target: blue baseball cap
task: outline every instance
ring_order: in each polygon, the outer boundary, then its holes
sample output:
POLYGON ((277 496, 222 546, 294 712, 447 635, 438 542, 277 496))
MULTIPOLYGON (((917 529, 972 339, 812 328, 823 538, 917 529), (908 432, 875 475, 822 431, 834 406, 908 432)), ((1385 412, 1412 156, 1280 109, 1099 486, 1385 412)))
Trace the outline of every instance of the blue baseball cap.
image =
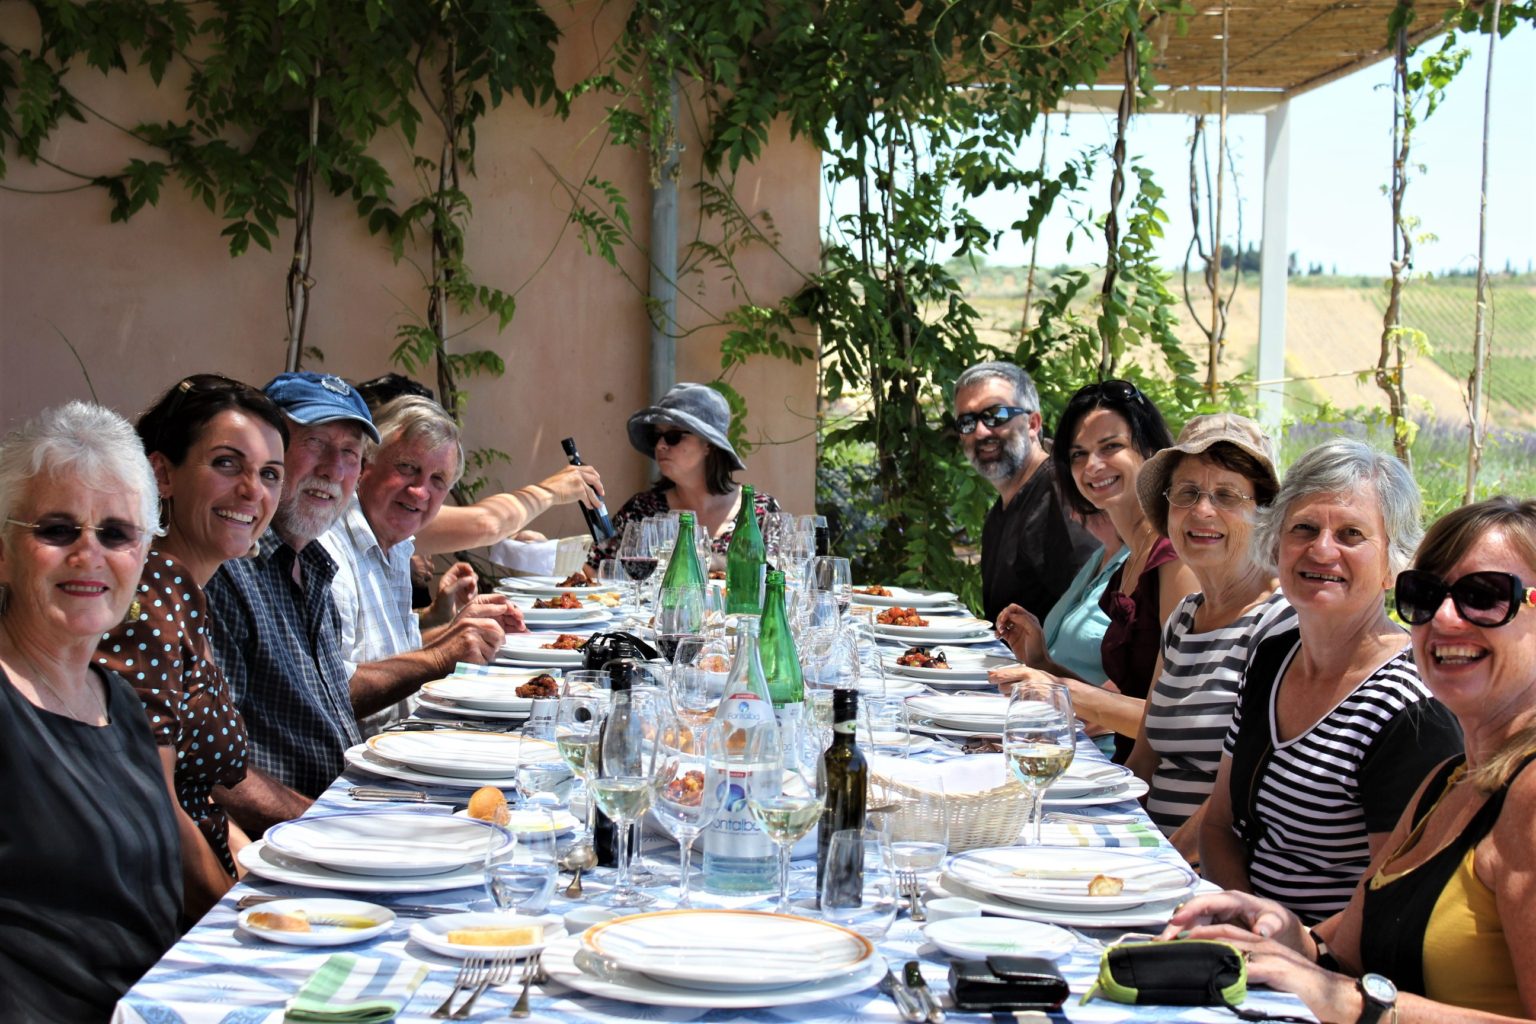
POLYGON ((344 420, 355 421, 376 444, 381 440, 365 401, 354 387, 339 376, 309 372, 282 373, 265 386, 264 391, 290 418, 301 424, 308 425, 344 420))

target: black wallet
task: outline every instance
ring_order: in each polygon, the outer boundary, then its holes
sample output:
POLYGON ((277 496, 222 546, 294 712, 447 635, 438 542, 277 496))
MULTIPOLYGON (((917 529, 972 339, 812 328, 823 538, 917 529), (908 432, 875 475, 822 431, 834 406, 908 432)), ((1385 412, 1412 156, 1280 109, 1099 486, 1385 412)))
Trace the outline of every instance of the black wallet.
POLYGON ((1059 1009, 1069 994, 1068 984, 1052 961, 1039 957, 994 956, 981 960, 957 960, 951 963, 949 978, 950 994, 957 1010, 978 1012, 1031 1010, 1046 1011, 1059 1009))

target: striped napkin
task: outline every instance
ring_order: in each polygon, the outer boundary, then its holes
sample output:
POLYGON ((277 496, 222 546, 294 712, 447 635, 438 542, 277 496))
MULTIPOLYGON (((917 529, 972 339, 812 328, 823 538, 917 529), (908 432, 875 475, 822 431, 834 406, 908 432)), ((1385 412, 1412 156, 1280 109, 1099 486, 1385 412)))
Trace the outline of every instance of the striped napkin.
POLYGON ((337 954, 331 956, 305 983, 286 1008, 285 1020, 289 1022, 317 1022, 321 1024, 366 1024, 394 1020, 428 973, 427 966, 391 957, 363 959, 353 954, 337 954))
POLYGON ((1112 823, 1061 822, 1046 822, 1041 825, 1041 837, 1043 845, 1056 846, 1104 847, 1142 847, 1155 848, 1163 844, 1162 832, 1154 825, 1139 822, 1130 824, 1112 823))

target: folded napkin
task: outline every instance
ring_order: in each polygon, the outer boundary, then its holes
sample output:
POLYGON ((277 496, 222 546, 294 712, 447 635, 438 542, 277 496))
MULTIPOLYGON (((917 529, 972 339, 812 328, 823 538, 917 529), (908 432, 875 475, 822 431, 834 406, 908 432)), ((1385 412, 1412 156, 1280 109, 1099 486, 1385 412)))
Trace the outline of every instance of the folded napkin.
POLYGON ((935 772, 943 779, 946 795, 957 796, 989 792, 1007 784, 1011 780, 1003 755, 975 755, 934 763, 921 762, 900 757, 866 753, 872 774, 888 779, 896 783, 914 785, 923 778, 935 772))
POLYGON ((1143 847, 1154 848, 1161 845, 1161 832, 1155 826, 1143 823, 1119 824, 1076 822, 1053 823, 1047 822, 1041 825, 1041 839, 1043 844, 1050 846, 1110 847, 1143 847))
POLYGON ((364 959, 352 954, 337 954, 330 957, 305 983, 286 1008, 285 1020, 291 1022, 340 1022, 346 1024, 391 1021, 397 1016, 429 972, 427 966, 390 957, 364 959))

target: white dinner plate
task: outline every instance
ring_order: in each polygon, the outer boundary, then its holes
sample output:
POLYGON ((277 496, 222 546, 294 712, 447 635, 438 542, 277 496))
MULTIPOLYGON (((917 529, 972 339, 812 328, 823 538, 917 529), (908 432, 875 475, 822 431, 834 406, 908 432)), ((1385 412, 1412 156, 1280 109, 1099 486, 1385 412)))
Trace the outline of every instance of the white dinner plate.
POLYGON ((555 595, 563 593, 573 593, 579 595, 587 595, 602 591, 611 592, 613 588, 595 580, 587 586, 565 587, 560 585, 568 577, 544 575, 522 577, 504 577, 499 580, 498 591, 512 595, 555 595))
POLYGON ((364 744, 359 744, 348 749, 344 755, 348 766, 383 777, 422 785, 469 789, 473 790, 489 784, 504 789, 515 789, 517 785, 515 774, 515 754, 513 764, 508 766, 508 774, 498 777, 464 777, 424 772, 377 755, 364 744))
POLYGON ((927 618, 928 626, 912 626, 892 625, 876 622, 873 627, 876 635, 884 638, 921 642, 927 645, 938 643, 967 645, 996 641, 990 623, 969 616, 937 617, 927 618))
POLYGON ((982 959, 997 955, 1037 956, 1058 960, 1070 954, 1078 943, 1076 937, 1059 927, 1038 922, 999 917, 954 918, 933 922, 923 928, 924 935, 946 954, 957 959, 982 959))
MULTIPOLYGON (((501 827, 513 833, 542 831, 541 821, 543 813, 548 813, 554 823, 554 832, 557 836, 568 834, 580 826, 581 822, 567 810, 559 808, 547 808, 543 810, 527 810, 514 808, 509 810, 509 821, 501 827)), ((453 812, 454 817, 469 818, 468 808, 453 812)))
POLYGON ((391 894, 436 892, 469 887, 482 888, 484 883, 483 865, 478 862, 451 871, 428 875, 402 876, 368 876, 334 871, 309 862, 285 857, 270 849, 264 839, 254 841, 241 849, 237 861, 251 873, 271 881, 323 890, 391 894))
MULTIPOLYGON (((885 697, 898 699, 927 692, 929 688, 919 680, 890 676, 883 680, 885 697)), ((860 682, 859 689, 862 695, 867 695, 878 689, 875 683, 867 679, 860 682)), ((878 697, 878 692, 873 694, 878 697)))
POLYGON ((397 918, 393 911, 375 904, 354 900, 326 898, 294 898, 271 901, 242 911, 236 919, 239 930, 260 940, 290 945, 311 947, 345 945, 369 940, 388 931, 397 918), (294 914, 300 911, 311 919, 311 931, 305 932, 276 930, 252 925, 248 920, 252 914, 267 913, 294 914), (321 919, 344 917, 360 919, 355 923, 335 924, 321 923, 321 919), (363 921, 372 921, 371 925, 363 925, 363 921))
MULTIPOLYGON (((970 616, 970 610, 957 602, 922 606, 917 609, 926 617, 934 615, 949 617, 970 616)), ((850 605, 850 612, 872 611, 877 616, 889 606, 875 604, 863 603, 856 597, 850 605)))
MULTIPOLYGON (((583 661, 584 654, 583 650, 545 649, 543 645, 555 642, 559 633, 551 631, 530 633, 516 633, 507 635, 497 656, 499 660, 523 666, 570 666, 579 667, 583 661)), ((573 630, 561 631, 580 636, 584 642, 591 634, 573 630)))
POLYGON ((1047 788, 1044 805, 1047 810, 1056 810, 1107 805, 1133 800, 1138 800, 1149 791, 1148 784, 1133 775, 1126 780, 1123 786, 1093 791, 1074 796, 1056 796, 1047 788))
POLYGON ((703 1009, 742 1009, 806 1004, 853 994, 873 988, 888 969, 881 957, 872 957, 850 974, 784 988, 730 991, 705 991, 669 984, 646 975, 614 968, 602 968, 602 975, 578 966, 578 960, 588 957, 578 937, 570 937, 548 946, 541 962, 555 982, 580 992, 618 1001, 648 1005, 703 1009))
POLYGON ((532 630, 599 625, 608 621, 610 617, 609 610, 588 608, 576 609, 555 609, 526 607, 520 609, 525 625, 532 630))
POLYGON ((937 684, 963 681, 969 688, 977 688, 976 683, 985 684, 989 669, 1006 667, 1019 664, 1012 657, 962 649, 947 648, 942 645, 921 645, 930 649, 943 651, 950 666, 948 669, 915 667, 898 664, 896 659, 906 651, 885 654, 882 665, 886 670, 937 684))
POLYGON ((422 875, 452 870, 471 863, 483 863, 489 849, 496 856, 512 848, 513 836, 486 821, 412 811, 380 809, 309 815, 274 825, 264 834, 268 847, 284 857, 307 861, 335 871, 374 876, 422 875))
POLYGON ((505 712, 530 710, 532 698, 517 696, 516 689, 542 674, 535 670, 526 670, 516 675, 477 677, 456 675, 425 683, 419 692, 423 695, 458 707, 505 712))
POLYGON ((514 959, 522 959, 565 937, 567 933, 561 918, 555 915, 512 915, 496 912, 466 912, 438 915, 413 923, 409 931, 409 938, 433 952, 459 960, 472 956, 510 955, 514 959), (477 927, 519 927, 539 924, 543 930, 541 939, 534 943, 509 946, 492 946, 454 943, 447 939, 448 932, 477 927))
POLYGON ((884 587, 891 592, 889 596, 872 595, 859 592, 868 588, 868 584, 853 587, 852 599, 856 603, 886 607, 906 607, 929 608, 942 605, 958 603, 958 595, 950 592, 921 590, 892 586, 884 587))
POLYGON ((1047 788, 1047 800, 1094 795, 1121 789, 1127 786, 1135 776, 1132 771, 1124 766, 1088 758, 1075 758, 1068 770, 1047 788))
MULTIPOLYGON (((472 778, 496 778, 515 773, 522 745, 522 736, 500 732, 475 732, 464 730, 437 730, 433 731, 401 731, 382 733, 369 738, 366 745, 377 755, 405 766, 433 774, 472 778)), ((551 757, 558 758, 550 742, 551 757)))
POLYGON ((526 707, 521 710, 498 711, 467 707, 426 696, 417 697, 419 708, 462 719, 509 720, 527 719, 530 709, 526 707))
POLYGON ((908 735, 897 730, 883 731, 874 732, 873 737, 866 731, 860 731, 857 736, 858 743, 873 749, 894 749, 898 752, 904 744, 909 754, 926 751, 934 745, 934 740, 929 737, 918 735, 908 735))
POLYGON ((947 874, 941 874, 938 880, 928 886, 932 897, 957 896, 971 899, 981 904, 986 914, 1016 919, 1040 921, 1065 927, 1088 928, 1159 928, 1167 922, 1181 902, 1173 900, 1145 904, 1128 910, 1093 913, 1027 906, 991 896, 983 891, 969 886, 947 874))
POLYGON ((1008 706, 1009 698, 1001 694, 968 694, 964 695, 927 695, 910 697, 905 701, 909 712, 942 727, 966 730, 985 729, 1001 734, 1008 706))
POLYGON ((1182 899, 1192 893, 1200 880, 1185 864, 1123 852, 1099 849, 1013 846, 973 850, 950 857, 944 864, 944 875, 1001 900, 1034 907, 1075 912, 1102 913, 1128 910, 1144 905, 1182 899), (1089 882, 1098 875, 1121 877, 1125 887, 1120 894, 1095 896, 1088 894, 1089 882))
POLYGON ((816 919, 746 910, 686 909, 639 914, 592 926, 581 935, 582 947, 612 965, 677 986, 725 991, 792 987, 854 972, 876 955, 871 941, 854 931, 816 919))

